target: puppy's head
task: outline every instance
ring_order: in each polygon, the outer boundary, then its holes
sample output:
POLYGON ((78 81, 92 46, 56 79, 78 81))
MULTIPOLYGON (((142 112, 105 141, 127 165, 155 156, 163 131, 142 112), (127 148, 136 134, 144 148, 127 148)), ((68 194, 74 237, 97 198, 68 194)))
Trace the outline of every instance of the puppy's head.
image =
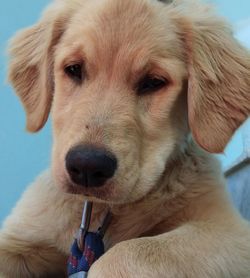
POLYGON ((221 152, 238 126, 246 119, 250 111, 250 55, 233 38, 230 28, 207 7, 195 1, 175 1, 169 4, 154 0, 95 0, 91 1, 77 0, 57 0, 46 12, 38 24, 18 34, 12 42, 9 76, 12 83, 25 108, 27 115, 27 129, 32 132, 40 130, 45 123, 51 109, 54 136, 53 159, 52 167, 56 184, 68 192, 81 193, 99 200, 118 203, 131 202, 140 199, 153 189, 163 174, 166 164, 175 148, 180 147, 190 130, 198 144, 209 152, 221 152))

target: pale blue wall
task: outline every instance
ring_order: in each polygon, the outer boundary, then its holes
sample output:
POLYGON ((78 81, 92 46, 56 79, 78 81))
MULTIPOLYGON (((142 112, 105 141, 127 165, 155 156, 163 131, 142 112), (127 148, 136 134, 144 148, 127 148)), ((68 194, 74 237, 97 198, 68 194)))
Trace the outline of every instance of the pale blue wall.
MULTIPOLYGON (((49 0, 37 0, 33 1, 23 0, 9 0, 1 2, 0 17, 0 128, 0 218, 0 223, 14 205, 23 190, 34 178, 43 169, 49 165, 51 140, 50 129, 48 126, 38 135, 30 135, 24 132, 25 120, 24 113, 20 104, 9 86, 4 83, 6 75, 6 58, 4 54, 7 40, 18 30, 35 22, 42 9, 46 6, 49 0)), ((223 0, 213 0, 219 8, 221 13, 225 15, 235 23, 250 16, 250 0, 233 1, 223 0)), ((233 160, 238 157, 242 150, 241 135, 239 132, 230 146, 229 146, 223 159, 224 164, 230 163, 233 160)))
POLYGON ((214 3, 216 3, 215 4, 220 12, 222 14, 229 18, 231 22, 237 22, 240 20, 250 17, 250 1, 248 0, 241 0, 237 1, 233 0, 207 0, 214 3))
POLYGON ((0 223, 8 213, 20 196, 21 193, 27 185, 39 172, 49 164, 49 155, 50 135, 49 128, 47 128, 37 135, 30 135, 24 132, 25 121, 23 109, 17 99, 10 87, 5 83, 6 75, 6 57, 5 52, 7 40, 19 29, 34 23, 43 8, 50 1, 44 0, 37 0, 33 1, 23 0, 10 0, 6 1, 1 1, 0 18, 0 128, 0 218, 0 223))

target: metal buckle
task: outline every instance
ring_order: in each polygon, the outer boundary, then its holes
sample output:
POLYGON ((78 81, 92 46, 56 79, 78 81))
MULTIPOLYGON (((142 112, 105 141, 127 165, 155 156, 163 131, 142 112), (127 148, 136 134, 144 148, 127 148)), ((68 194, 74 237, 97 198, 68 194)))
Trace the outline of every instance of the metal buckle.
POLYGON ((92 209, 93 203, 89 201, 86 201, 84 205, 83 213, 82 218, 81 225, 78 233, 77 240, 78 247, 83 253, 84 249, 84 245, 86 233, 88 232, 90 224, 91 219, 92 209))
MULTIPOLYGON (((77 239, 78 248, 83 252, 84 250, 85 237, 87 232, 89 231, 89 229, 91 218, 93 203, 89 201, 85 201, 83 212, 81 224, 80 228, 78 232, 77 239)), ((111 221, 112 215, 110 211, 108 211, 100 227, 98 228, 97 233, 103 238, 107 229, 108 228, 111 221)))

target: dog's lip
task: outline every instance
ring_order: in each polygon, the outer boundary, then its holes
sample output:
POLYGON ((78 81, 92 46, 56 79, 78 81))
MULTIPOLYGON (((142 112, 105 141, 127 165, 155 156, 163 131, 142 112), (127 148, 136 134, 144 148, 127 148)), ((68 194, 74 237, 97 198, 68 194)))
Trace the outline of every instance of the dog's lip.
POLYGON ((91 194, 87 193, 85 193, 83 194, 87 197, 91 197, 91 194))
POLYGON ((113 182, 109 184, 105 184, 103 187, 95 188, 86 188, 73 184, 69 181, 66 185, 66 193, 81 196, 87 200, 99 203, 108 204, 112 203, 115 204, 119 204, 130 203, 130 201, 128 201, 123 198, 121 200, 121 196, 117 195, 114 189, 115 185, 115 183, 113 182))
POLYGON ((70 193, 76 194, 83 195, 87 197, 93 197, 105 195, 109 195, 109 193, 108 193, 111 189, 109 188, 109 184, 105 184, 104 186, 96 188, 86 187, 80 186, 71 182, 67 182, 66 185, 67 191, 70 193))
POLYGON ((67 182, 65 188, 67 193, 75 195, 77 195, 85 197, 89 200, 96 202, 107 203, 114 202, 118 196, 114 196, 114 183, 108 183, 101 187, 96 188, 84 187, 77 185, 76 185, 71 182, 67 182))

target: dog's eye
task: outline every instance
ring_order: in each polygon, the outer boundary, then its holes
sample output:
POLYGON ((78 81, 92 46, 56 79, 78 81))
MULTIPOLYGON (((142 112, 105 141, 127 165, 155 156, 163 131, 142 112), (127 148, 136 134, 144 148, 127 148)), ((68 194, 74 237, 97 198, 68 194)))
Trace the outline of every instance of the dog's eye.
POLYGON ((83 77, 82 69, 82 65, 80 64, 76 64, 72 65, 65 67, 64 72, 65 70, 65 72, 69 77, 75 81, 80 82, 82 81, 83 77))
POLYGON ((159 90, 166 86, 168 83, 168 82, 165 78, 161 78, 148 75, 142 79, 139 83, 137 87, 137 91, 140 96, 142 94, 154 92, 159 90))

